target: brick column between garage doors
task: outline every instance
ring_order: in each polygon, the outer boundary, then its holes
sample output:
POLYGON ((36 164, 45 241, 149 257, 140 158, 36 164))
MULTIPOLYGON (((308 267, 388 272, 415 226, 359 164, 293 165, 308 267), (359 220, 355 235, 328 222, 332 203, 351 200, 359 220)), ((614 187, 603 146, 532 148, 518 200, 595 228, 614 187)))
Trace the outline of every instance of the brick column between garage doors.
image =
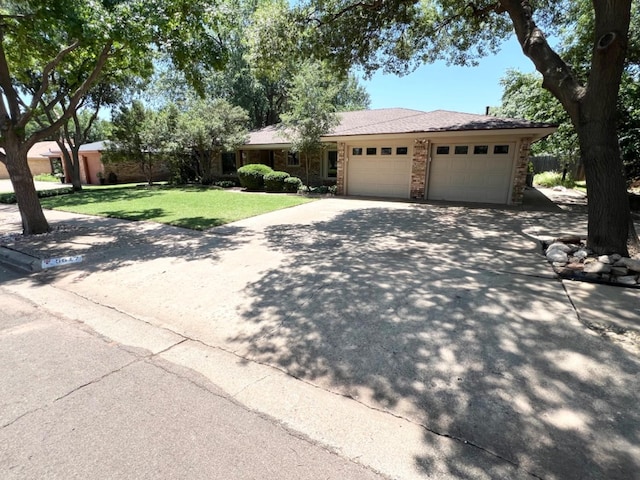
POLYGON ((337 163, 336 184, 336 195, 345 195, 345 187, 346 153, 346 143, 342 142, 338 142, 337 147, 337 151, 338 159, 337 163))
POLYGON ((522 204, 526 182, 530 150, 531 138, 527 137, 528 138, 522 138, 519 143, 519 150, 517 153, 517 160, 512 193, 512 203, 516 205, 522 204))
POLYGON ((427 163, 429 147, 429 141, 425 139, 417 139, 414 144, 412 166, 410 195, 412 199, 420 199, 424 198, 426 185, 426 181, 427 163))

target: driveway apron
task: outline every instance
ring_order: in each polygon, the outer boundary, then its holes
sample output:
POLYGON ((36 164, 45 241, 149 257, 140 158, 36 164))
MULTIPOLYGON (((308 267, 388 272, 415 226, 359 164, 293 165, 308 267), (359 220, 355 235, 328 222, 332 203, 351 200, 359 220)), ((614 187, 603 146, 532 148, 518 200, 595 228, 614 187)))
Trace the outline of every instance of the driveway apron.
MULTIPOLYGON (((435 471, 430 451, 445 438, 452 440, 444 460, 451 477, 506 478, 514 465, 525 475, 547 479, 637 479, 640 468, 639 356, 589 329, 543 257, 535 238, 545 233, 584 230, 584 218, 561 212, 531 212, 509 209, 337 199, 328 199, 223 226, 201 234, 168 227, 96 219, 99 234, 78 231, 78 235, 105 235, 99 250, 87 247, 86 261, 72 268, 33 275, 30 281, 48 283, 203 343, 235 354, 247 361, 270 365, 306 382, 424 427, 424 453, 413 460, 426 478, 435 471), (476 463, 468 449, 484 452, 497 460, 490 471, 476 463)), ((629 324, 639 323, 632 312, 629 324)))

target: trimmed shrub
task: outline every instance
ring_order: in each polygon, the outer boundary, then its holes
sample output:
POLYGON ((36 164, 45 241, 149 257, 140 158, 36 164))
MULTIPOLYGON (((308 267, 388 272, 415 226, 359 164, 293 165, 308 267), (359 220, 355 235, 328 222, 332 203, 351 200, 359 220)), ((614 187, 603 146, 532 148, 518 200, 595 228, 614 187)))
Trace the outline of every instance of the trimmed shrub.
POLYGON ((264 180, 265 190, 268 192, 285 192, 285 181, 290 175, 286 172, 279 171, 275 171, 264 175, 264 180))
POLYGON ((285 178, 283 184, 283 191, 289 193, 296 193, 302 185, 301 179, 297 177, 290 176, 285 178))
POLYGON ((236 186, 236 182, 232 180, 220 180, 222 181, 218 181, 214 182, 214 186, 216 186, 222 188, 232 188, 236 186))
POLYGON ((14 193, 2 193, 4 194, 0 194, 0 203, 5 204, 14 204, 17 202, 16 197, 14 193))
MULTIPOLYGON (((73 189, 69 187, 62 188, 45 190, 38 191, 37 194, 38 198, 44 198, 57 196, 61 195, 74 194, 73 189)), ((5 193, 0 195, 0 203, 5 204, 14 204, 18 202, 14 193, 5 193)))
POLYGON ((264 186, 264 175, 274 171, 269 166, 261 164, 248 164, 238 169, 237 172, 241 186, 249 190, 261 190, 264 186))

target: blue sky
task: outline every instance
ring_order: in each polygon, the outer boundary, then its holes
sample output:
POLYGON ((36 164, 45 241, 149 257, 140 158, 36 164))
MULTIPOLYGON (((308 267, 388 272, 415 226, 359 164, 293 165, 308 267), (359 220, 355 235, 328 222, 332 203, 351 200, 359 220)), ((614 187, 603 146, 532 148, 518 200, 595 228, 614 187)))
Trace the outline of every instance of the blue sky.
POLYGON ((427 111, 440 109, 483 114, 486 106, 498 106, 501 102, 502 89, 499 81, 510 67, 526 72, 531 72, 535 70, 530 60, 526 58, 516 40, 512 37, 497 55, 483 58, 477 67, 466 67, 448 66, 443 62, 424 65, 409 75, 402 77, 377 72, 370 80, 361 80, 371 97, 370 109, 400 107, 427 111))

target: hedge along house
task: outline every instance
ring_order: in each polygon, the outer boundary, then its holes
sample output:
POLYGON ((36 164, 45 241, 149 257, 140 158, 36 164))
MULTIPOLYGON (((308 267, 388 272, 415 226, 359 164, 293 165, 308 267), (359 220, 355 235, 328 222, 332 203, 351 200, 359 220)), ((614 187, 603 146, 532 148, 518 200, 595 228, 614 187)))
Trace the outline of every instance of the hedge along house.
MULTIPOLYGON (((341 123, 322 139, 326 146, 325 152, 310 161, 311 184, 336 183, 338 195, 384 197, 506 204, 521 204, 525 186, 530 144, 556 131, 556 126, 522 120, 438 110, 430 112, 395 108, 340 113, 341 123)), ((305 179, 306 169, 298 157, 289 151, 289 146, 275 126, 250 133, 250 139, 240 152, 241 164, 262 163, 305 179)))

